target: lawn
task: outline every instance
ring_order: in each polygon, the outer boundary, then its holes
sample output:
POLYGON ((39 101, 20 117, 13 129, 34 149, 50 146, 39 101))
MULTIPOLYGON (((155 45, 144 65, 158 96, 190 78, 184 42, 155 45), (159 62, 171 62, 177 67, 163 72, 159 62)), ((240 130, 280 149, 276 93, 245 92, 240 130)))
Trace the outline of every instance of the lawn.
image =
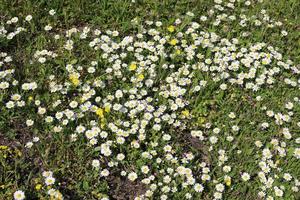
POLYGON ((300 0, 292 0, 97 0, 0 0, 0 200, 20 200, 25 199, 110 200, 166 200, 197 199, 210 200, 296 200, 300 198, 300 0))

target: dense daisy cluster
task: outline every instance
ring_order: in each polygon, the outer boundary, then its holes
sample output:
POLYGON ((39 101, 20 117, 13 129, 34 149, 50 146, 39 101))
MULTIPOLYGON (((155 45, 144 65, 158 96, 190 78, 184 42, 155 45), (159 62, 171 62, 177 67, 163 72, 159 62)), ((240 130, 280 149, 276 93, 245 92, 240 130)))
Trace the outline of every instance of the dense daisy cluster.
MULTIPOLYGON (((234 189, 256 186, 256 195, 253 199, 288 199, 299 191, 300 182, 298 173, 291 170, 291 166, 299 165, 300 151, 299 145, 300 111, 300 96, 289 97, 272 108, 263 92, 275 90, 279 86, 300 92, 300 69, 292 60, 281 54, 279 49, 263 42, 242 45, 239 38, 226 38, 206 28, 208 23, 215 27, 232 23, 236 23, 245 28, 241 36, 246 37, 251 36, 250 24, 255 26, 280 27, 283 23, 272 20, 265 10, 254 16, 247 16, 242 13, 235 13, 235 7, 242 2, 247 7, 255 2, 249 1, 223 0, 215 0, 215 7, 199 19, 195 19, 193 13, 189 13, 172 24, 164 24, 159 21, 147 21, 139 26, 138 30, 130 35, 122 36, 118 31, 104 30, 89 27, 73 28, 62 33, 51 24, 45 25, 44 29, 47 40, 42 49, 32 51, 31 59, 25 61, 32 73, 40 73, 47 76, 40 79, 33 75, 20 79, 14 72, 22 66, 14 66, 15 57, 5 52, 0 53, 0 70, 1 110, 12 113, 23 112, 25 118, 23 123, 33 134, 22 144, 27 151, 32 151, 55 137, 63 136, 71 144, 77 144, 93 153, 93 159, 86 163, 89 172, 96 174, 98 180, 105 181, 118 177, 142 188, 129 198, 136 199, 199 199, 203 197, 211 199, 222 199, 234 189), (202 102, 204 94, 209 90, 224 100, 226 95, 233 98, 237 95, 235 91, 249 95, 253 104, 253 111, 264 120, 248 122, 254 128, 249 131, 244 126, 243 120, 247 115, 233 108, 222 113, 223 120, 209 120, 206 114, 200 116, 196 111, 206 106, 202 102), (239 165, 237 159, 241 154, 249 156, 253 162, 239 165), (248 150, 243 149, 243 143, 247 143, 248 150), (23 110, 31 110, 34 114, 28 114, 23 110), (258 134, 266 135, 259 140, 258 134), (251 152, 243 154, 243 150, 251 152)), ((34 174, 40 181, 34 188, 51 199, 63 199, 64 193, 57 189, 62 185, 55 177, 55 169, 34 174)), ((0 27, 0 37, 11 41, 20 34, 30 34, 29 27, 32 16, 28 15, 23 21, 15 16, 0 27)), ((25 199, 26 185, 16 189, 13 195, 14 199, 19 200, 25 199)), ((106 200, 111 197, 110 187, 98 195, 98 199, 106 200)), ((284 37, 288 34, 285 30, 279 30, 284 37)), ((51 17, 56 14, 54 10, 50 10, 51 17)))

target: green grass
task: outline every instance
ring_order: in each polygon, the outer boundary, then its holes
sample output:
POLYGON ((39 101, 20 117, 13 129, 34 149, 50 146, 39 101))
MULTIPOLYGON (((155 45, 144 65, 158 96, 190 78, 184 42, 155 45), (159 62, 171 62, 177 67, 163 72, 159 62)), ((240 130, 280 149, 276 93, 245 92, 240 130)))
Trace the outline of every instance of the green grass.
MULTIPOLYGON (((228 173, 232 178, 231 187, 227 186, 222 199, 259 199, 257 194, 261 185, 256 175, 260 170, 257 163, 261 160, 261 149, 255 146, 255 141, 259 140, 267 147, 273 148, 270 142, 275 138, 287 143, 287 156, 283 158, 274 153, 274 161, 279 160, 282 171, 291 174, 295 179, 300 177, 299 159, 293 157, 293 150, 300 147, 296 140, 299 136, 300 103, 294 103, 292 122, 279 126, 271 118, 267 118, 263 106, 276 112, 287 113, 284 105, 295 97, 300 97, 299 87, 290 87, 283 83, 283 78, 300 79, 299 75, 285 72, 278 77, 279 81, 271 87, 264 87, 256 93, 237 86, 230 86, 224 91, 219 90, 220 83, 213 81, 210 74, 195 70, 194 86, 201 80, 207 80, 207 87, 195 94, 185 96, 189 102, 187 108, 191 114, 187 119, 182 119, 182 127, 177 129, 164 123, 164 131, 172 136, 171 142, 162 141, 160 132, 147 129, 147 139, 140 149, 132 148, 130 143, 113 146, 115 152, 126 154, 126 159, 119 162, 119 166, 110 170, 110 176, 105 178, 99 177, 99 172, 91 167, 92 159, 99 159, 102 165, 106 166, 109 159, 116 161, 115 155, 111 158, 99 157, 101 148, 87 145, 87 139, 80 135, 75 143, 69 139, 78 124, 86 124, 91 120, 98 120, 92 113, 86 114, 84 118, 69 122, 69 127, 58 133, 53 133, 53 126, 43 123, 44 117, 37 114, 37 108, 34 104, 34 100, 41 100, 43 107, 49 108, 48 115, 67 108, 68 99, 80 100, 81 91, 71 87, 67 94, 50 93, 48 87, 50 75, 55 75, 58 82, 68 81, 68 73, 64 67, 69 63, 86 66, 95 59, 99 62, 97 74, 84 74, 85 81, 94 80, 95 75, 106 82, 105 69, 112 64, 102 57, 102 52, 92 50, 85 41, 75 37, 76 47, 72 53, 63 50, 64 40, 53 40, 54 33, 62 33, 74 27, 81 29, 86 26, 92 29, 119 31, 121 36, 115 40, 120 40, 124 36, 136 34, 142 30, 141 26, 148 20, 164 22, 161 31, 164 35, 173 35, 165 29, 180 17, 184 23, 175 29, 177 33, 180 29, 186 32, 186 26, 192 21, 199 21, 200 17, 213 8, 214 2, 202 0, 152 0, 146 1, 138 0, 134 3, 130 1, 88 0, 84 1, 34 0, 19 1, 13 0, 0 0, 0 26, 13 17, 18 16, 20 21, 31 13, 33 17, 26 33, 22 33, 12 40, 7 40, 0 37, 0 52, 6 52, 14 58, 9 66, 15 69, 15 79, 21 82, 37 81, 38 87, 34 92, 26 92, 16 87, 0 93, 0 147, 0 188, 0 199, 11 199, 15 190, 23 190, 28 199, 48 199, 46 185, 40 190, 35 190, 36 184, 43 184, 42 171, 52 170, 56 181, 56 187, 66 199, 100 199, 107 195, 112 199, 129 199, 148 190, 146 185, 136 181, 132 183, 120 175, 121 170, 136 170, 147 164, 157 175, 156 179, 162 181, 163 177, 160 169, 175 168, 175 164, 157 164, 154 159, 148 160, 141 156, 142 151, 156 150, 162 158, 164 145, 170 144, 178 155, 191 151, 196 158, 184 166, 194 169, 196 180, 200 180, 201 162, 206 162, 210 168, 211 179, 224 184, 224 173, 218 165, 218 150, 225 150, 229 160, 224 164, 232 166, 232 171, 228 173), (212 136, 212 129, 204 128, 207 122, 220 129, 218 145, 211 145, 208 141, 200 142, 190 136, 190 130, 202 129, 206 137, 212 136), (45 49, 59 52, 58 57, 46 63, 31 62, 35 51, 45 49), (5 104, 15 92, 19 94, 26 103, 25 107, 13 110, 5 108, 5 104), (287 125, 294 137, 291 141, 284 139, 281 131, 287 125), (34 136, 38 136, 41 140, 30 149, 23 147, 34 136), (242 182, 239 175, 243 172, 248 172, 251 176, 250 182, 242 182), (59 99, 63 101, 61 107, 51 108, 52 103, 59 99), (34 119, 35 123, 33 127, 26 127, 25 119, 34 119), (42 28, 50 23, 55 31, 45 32, 42 28), (260 127, 261 122, 268 122, 271 126, 264 131, 260 127), (230 131, 232 125, 238 125, 242 129, 238 132, 230 131), (237 117, 231 120, 227 115, 234 111, 237 117), (49 16, 48 11, 53 9, 57 12, 54 16, 49 16), (235 138, 231 143, 225 139, 230 135, 235 138), (159 142, 159 147, 153 147, 149 144, 159 142), (186 16, 187 12, 195 13, 194 17, 186 16), (256 100, 256 96, 262 96, 261 102, 256 100), (132 20, 138 21, 135 25, 132 20)), ((213 26, 210 18, 201 24, 201 31, 216 32, 220 37, 229 39, 238 38, 241 47, 248 47, 255 43, 265 42, 283 54, 283 60, 291 59, 299 70, 300 56, 300 2, 296 0, 269 0, 262 3, 253 4, 246 9, 242 3, 233 11, 228 11, 228 15, 237 15, 244 14, 248 17, 259 14, 264 8, 272 20, 283 22, 282 27, 268 28, 264 25, 257 27, 252 24, 245 27, 239 26, 239 19, 235 22, 223 22, 219 27, 213 26), (289 34, 283 38, 281 34, 281 30, 286 30, 289 34), (245 32, 251 33, 247 38, 241 35, 245 32)), ((160 58, 158 68, 159 74, 154 78, 158 88, 174 70, 162 69, 162 65, 174 63, 179 66, 184 62, 192 65, 200 61, 196 59, 188 61, 183 57, 169 58, 160 58)), ((133 88, 134 84, 116 79, 106 88, 97 90, 97 95, 105 97, 119 88, 133 88)), ((283 182, 281 177, 274 181, 275 185, 282 185, 286 187, 285 196, 277 199, 295 200, 300 198, 299 192, 290 191, 295 182, 283 182)), ((211 181, 204 184, 204 192, 195 195, 192 199, 213 199, 216 184, 211 181)), ((176 185, 182 178, 176 177, 175 185, 179 192, 170 194, 170 199, 183 199, 189 190, 176 185)), ((108 123, 126 119, 122 113, 104 114, 108 123)), ((159 99, 154 105, 167 105, 169 101, 151 90, 148 95, 159 99)), ((200 52, 207 57, 214 55, 212 51, 204 48, 200 52)), ((162 193, 156 191, 151 199, 159 199, 162 193)), ((132 77, 132 72, 124 72, 124 76, 128 78, 132 77)), ((270 172, 270 177, 278 172, 275 169, 270 172)), ((133 55, 125 61, 131 63, 133 55)), ((190 36, 184 36, 190 42, 190 36)), ((115 135, 110 135, 111 139, 115 139, 115 135)), ((1 71, 7 66, 0 66, 1 71)), ((130 136, 130 141, 137 138, 130 136)), ((126 101, 120 100, 121 105, 126 101)), ((150 52, 143 52, 145 56, 150 52)), ((167 53, 172 52, 171 47, 167 53)), ((138 175, 143 176, 139 170, 138 175)))

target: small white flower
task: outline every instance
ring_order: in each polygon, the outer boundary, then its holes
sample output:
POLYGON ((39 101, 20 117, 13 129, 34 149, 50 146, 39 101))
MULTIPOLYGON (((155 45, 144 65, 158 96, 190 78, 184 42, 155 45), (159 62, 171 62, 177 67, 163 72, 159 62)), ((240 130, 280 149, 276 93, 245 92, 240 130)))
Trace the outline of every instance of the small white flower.
POLYGON ((241 176, 242 180, 246 182, 247 181, 250 179, 250 175, 248 173, 244 172, 241 176))
POLYGON ((236 116, 234 112, 230 112, 228 116, 230 117, 228 118, 234 119, 236 116))
POLYGON ((96 159, 92 161, 92 166, 95 168, 99 168, 100 167, 100 163, 98 159, 97 161, 96 159))
POLYGON ((150 171, 148 166, 142 166, 141 169, 142 173, 146 174, 150 171))
POLYGON ((38 142, 40 140, 39 137, 34 137, 33 140, 33 142, 38 142))
POLYGON ((197 192, 202 192, 204 189, 202 185, 198 183, 197 182, 194 186, 194 190, 197 192))
POLYGON ((46 176, 45 183, 48 187, 48 185, 53 185, 55 182, 55 178, 54 178, 51 176, 47 177, 46 176))
POLYGON ((283 178, 287 181, 288 181, 292 180, 292 176, 288 173, 284 173, 284 174, 283 178))
POLYGON ((27 22, 28 20, 28 22, 32 20, 32 15, 27 15, 25 19, 27 22))
POLYGON ((32 126, 34 123, 34 121, 32 120, 26 120, 26 125, 28 126, 32 126))
POLYGON ((25 146, 27 148, 31 148, 33 145, 33 143, 31 142, 27 142, 25 146))
POLYGON ((14 195, 14 199, 17 200, 21 200, 25 199, 25 195, 23 191, 19 190, 15 192, 14 195))
POLYGON ((71 108, 76 108, 78 106, 78 102, 74 101, 71 101, 69 105, 71 108))
POLYGON ((137 178, 137 174, 134 172, 132 172, 128 174, 128 179, 131 181, 135 181, 137 178))
POLYGON ((19 17, 13 17, 11 20, 12 23, 17 23, 19 19, 17 18, 19 17))
POLYGON ((46 178, 47 177, 51 177, 53 174, 53 172, 49 171, 44 171, 42 174, 42 176, 46 178))
POLYGON ((295 148, 294 152, 294 156, 298 159, 300 159, 300 148, 295 148))
POLYGON ((101 171, 100 175, 104 177, 107 177, 109 175, 109 171, 106 169, 105 169, 101 171))
POLYGON ((281 31, 282 36, 287 36, 288 34, 288 32, 284 30, 281 31))
POLYGON ((52 30, 52 26, 50 25, 46 25, 44 28, 45 31, 48 31, 52 30))
POLYGON ((213 136, 212 135, 209 139, 209 141, 213 144, 217 143, 218 139, 217 137, 213 136))
POLYGON ((223 83, 223 84, 220 85, 220 89, 222 90, 226 90, 227 89, 227 85, 223 83))
POLYGON ((219 192, 223 192, 225 188, 226 187, 222 184, 220 183, 216 185, 216 190, 219 192))
POLYGON ((274 187, 275 195, 279 197, 282 197, 284 193, 283 192, 282 190, 277 187, 274 187))
POLYGON ((56 14, 55 10, 51 9, 49 12, 50 15, 52 16, 56 14))

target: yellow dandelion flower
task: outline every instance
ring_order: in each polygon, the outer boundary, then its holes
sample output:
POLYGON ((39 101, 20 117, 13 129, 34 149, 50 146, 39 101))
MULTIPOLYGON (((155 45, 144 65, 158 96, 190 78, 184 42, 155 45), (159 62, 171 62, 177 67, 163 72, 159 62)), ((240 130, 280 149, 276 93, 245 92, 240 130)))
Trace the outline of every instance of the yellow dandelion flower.
POLYGON ((137 69, 137 65, 135 63, 131 63, 129 67, 129 70, 132 71, 136 70, 137 69))
POLYGON ((0 150, 4 150, 8 149, 8 146, 2 145, 0 146, 0 150))
POLYGON ((175 31, 175 27, 172 25, 170 25, 167 29, 170 33, 171 31, 171 33, 175 31))
POLYGON ((100 127, 103 128, 104 128, 105 124, 105 120, 106 119, 102 118, 100 120, 100 127))
POLYGON ((180 113, 185 117, 189 117, 190 113, 189 110, 185 109, 187 110, 184 110, 180 113))
POLYGON ((228 186, 232 185, 231 184, 231 177, 227 176, 224 180, 225 184, 228 186))
POLYGON ((74 79, 70 81, 74 84, 72 85, 78 86, 80 82, 78 79, 74 79))
POLYGON ((102 108, 98 108, 97 110, 96 108, 96 116, 97 114, 100 118, 104 118, 104 112, 102 108))
POLYGON ((106 113, 109 113, 110 111, 110 107, 109 106, 105 106, 104 109, 106 113))
POLYGON ((138 80, 141 81, 145 78, 143 74, 139 74, 138 76, 138 80))
POLYGON ((178 40, 177 39, 173 39, 168 43, 174 46, 178 43, 178 40))
POLYGON ((28 98, 29 101, 32 101, 33 99, 32 95, 31 97, 30 95, 28 98))
POLYGON ((74 86, 78 86, 80 82, 80 81, 78 77, 74 72, 73 74, 71 74, 69 75, 69 79, 74 86))
POLYGON ((41 184, 37 184, 35 187, 36 190, 39 190, 43 187, 42 186, 41 184))

